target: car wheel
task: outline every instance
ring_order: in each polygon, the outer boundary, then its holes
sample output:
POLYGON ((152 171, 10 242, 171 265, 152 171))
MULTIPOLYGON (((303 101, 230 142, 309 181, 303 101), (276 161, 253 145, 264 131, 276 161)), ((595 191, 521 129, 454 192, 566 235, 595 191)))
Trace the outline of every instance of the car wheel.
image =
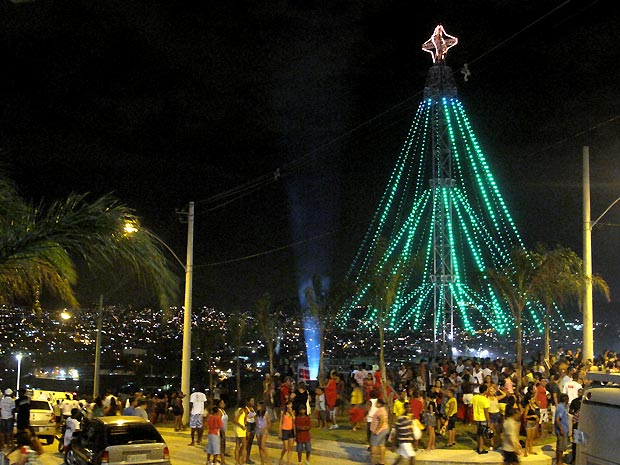
POLYGON ((53 444, 54 440, 54 436, 47 436, 46 438, 45 436, 46 445, 49 445, 53 444))
POLYGON ((75 463, 75 459, 74 454, 72 450, 69 450, 67 453, 65 461, 66 463, 66 465, 74 465, 75 463))

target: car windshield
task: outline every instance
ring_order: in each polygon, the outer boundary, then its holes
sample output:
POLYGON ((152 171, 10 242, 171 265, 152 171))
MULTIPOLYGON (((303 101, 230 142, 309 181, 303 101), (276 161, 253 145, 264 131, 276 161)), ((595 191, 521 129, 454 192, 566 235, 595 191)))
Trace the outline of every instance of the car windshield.
POLYGON ((49 404, 47 401, 43 401, 33 400, 30 403, 30 407, 31 409, 40 410, 50 410, 49 404))
POLYGON ((150 442, 164 442, 161 436, 155 428, 150 423, 145 423, 143 424, 136 424, 114 425, 109 426, 106 431, 107 437, 107 445, 112 446, 150 442))

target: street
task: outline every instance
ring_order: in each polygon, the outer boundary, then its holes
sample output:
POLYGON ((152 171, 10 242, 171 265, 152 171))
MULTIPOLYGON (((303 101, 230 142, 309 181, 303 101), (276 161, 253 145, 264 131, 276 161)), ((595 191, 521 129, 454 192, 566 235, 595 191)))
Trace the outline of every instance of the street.
MULTIPOLYGON (((206 463, 206 455, 204 451, 204 446, 188 446, 189 440, 189 431, 187 434, 175 433, 170 433, 160 430, 160 431, 170 450, 171 461, 173 465, 194 465, 206 463)), ((63 456, 57 452, 57 443, 55 442, 51 445, 47 446, 43 446, 45 453, 39 459, 42 465, 60 465, 63 461, 63 456)), ((335 459, 331 457, 315 456, 311 456, 311 465, 334 465, 334 463, 345 465, 358 465, 360 463, 342 459, 335 459)), ((269 465, 278 463, 280 449, 267 448, 270 456, 269 465)), ((261 464, 256 443, 252 449, 251 459, 257 464, 261 464)), ((234 450, 234 441, 229 438, 227 442, 227 452, 232 455, 234 450)), ((234 465, 234 457, 226 457, 226 465, 234 465)), ((291 459, 291 464, 297 464, 296 452, 293 452, 291 459)))

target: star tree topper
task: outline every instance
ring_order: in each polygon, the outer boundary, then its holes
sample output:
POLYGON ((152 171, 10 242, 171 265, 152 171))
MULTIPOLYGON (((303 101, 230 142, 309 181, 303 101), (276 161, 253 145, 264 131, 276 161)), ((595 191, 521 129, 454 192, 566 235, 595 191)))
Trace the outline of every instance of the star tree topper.
POLYGON ((442 25, 438 25, 435 29, 433 34, 422 46, 422 50, 423 50, 431 54, 433 58, 433 63, 441 62, 445 61, 445 57, 449 49, 458 43, 458 39, 457 38, 446 33, 442 25))

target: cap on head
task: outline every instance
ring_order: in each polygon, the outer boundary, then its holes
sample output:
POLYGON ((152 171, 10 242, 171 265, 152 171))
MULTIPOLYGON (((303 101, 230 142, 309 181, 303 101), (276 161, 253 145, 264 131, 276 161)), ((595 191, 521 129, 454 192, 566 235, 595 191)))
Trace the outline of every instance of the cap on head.
POLYGON ((9 388, 7 388, 4 392, 4 394, 9 396, 13 394, 13 390, 9 388))

